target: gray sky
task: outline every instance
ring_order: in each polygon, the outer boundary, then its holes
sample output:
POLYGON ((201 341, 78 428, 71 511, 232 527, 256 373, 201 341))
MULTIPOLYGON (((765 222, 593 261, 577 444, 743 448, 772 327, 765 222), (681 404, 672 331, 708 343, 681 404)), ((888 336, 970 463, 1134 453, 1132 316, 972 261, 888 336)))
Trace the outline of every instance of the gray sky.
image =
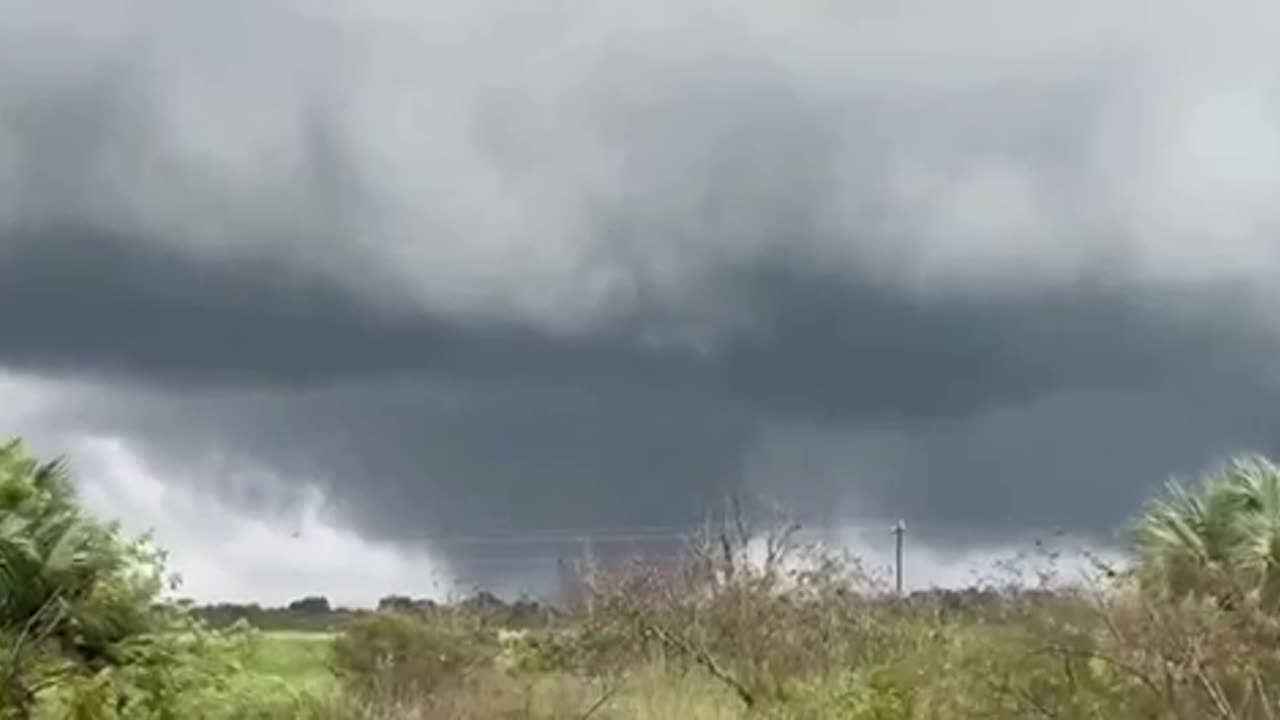
POLYGON ((726 492, 746 487, 821 523, 877 527, 907 516, 917 545, 949 579, 957 557, 984 557, 1056 526, 1103 544, 1169 473, 1195 473, 1232 451, 1274 451, 1280 380, 1270 363, 1280 345, 1275 318, 1280 176, 1280 57, 1268 34, 1280 15, 1270 2, 1027 3, 690 1, 255 2, 0 0, 0 428, 74 454, 93 502, 171 543, 195 593, 210 597, 325 592, 357 601, 395 590, 433 591, 472 581, 516 589, 580 530, 608 537, 689 527, 726 492))

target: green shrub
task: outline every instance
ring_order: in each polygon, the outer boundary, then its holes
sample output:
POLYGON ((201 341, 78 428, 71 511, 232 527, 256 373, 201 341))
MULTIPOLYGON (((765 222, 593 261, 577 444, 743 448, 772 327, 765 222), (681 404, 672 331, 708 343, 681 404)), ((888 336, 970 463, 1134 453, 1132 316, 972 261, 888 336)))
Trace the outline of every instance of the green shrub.
POLYGON ((443 685, 456 681, 475 668, 495 659, 500 651, 495 630, 460 617, 429 619, 391 612, 371 614, 354 621, 333 642, 334 669, 345 691, 361 698, 392 698, 399 702, 429 697, 443 685))

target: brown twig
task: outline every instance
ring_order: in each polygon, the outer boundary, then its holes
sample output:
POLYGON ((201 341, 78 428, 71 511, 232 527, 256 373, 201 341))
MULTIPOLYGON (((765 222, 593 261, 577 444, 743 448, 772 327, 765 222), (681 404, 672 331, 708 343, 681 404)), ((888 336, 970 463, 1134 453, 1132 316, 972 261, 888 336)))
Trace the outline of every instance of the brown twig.
POLYGON ((614 686, 607 689, 583 714, 579 716, 579 720, 587 720, 598 711, 604 707, 608 702, 618 691, 618 686, 614 686))
POLYGON ((705 669, 715 678, 732 688, 747 708, 755 707, 756 702, 755 695, 730 673, 721 667, 711 655, 703 648, 695 647, 686 640, 671 633, 656 624, 648 623, 642 623, 645 630, 657 637, 661 642, 688 656, 705 669))

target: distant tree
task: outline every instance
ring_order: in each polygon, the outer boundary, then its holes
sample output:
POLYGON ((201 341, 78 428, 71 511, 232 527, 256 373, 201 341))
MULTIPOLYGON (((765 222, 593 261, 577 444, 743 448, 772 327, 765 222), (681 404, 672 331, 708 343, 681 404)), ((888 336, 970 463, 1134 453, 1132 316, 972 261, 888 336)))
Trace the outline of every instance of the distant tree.
POLYGON ((331 612, 330 604, 327 598, 323 596, 309 596, 291 602, 288 606, 288 610, 302 613, 323 614, 331 612))
POLYGON ((429 599, 416 599, 408 596, 398 595, 388 595, 381 598, 377 605, 377 610, 381 612, 423 612, 428 613, 434 611, 438 608, 437 604, 429 599))
POLYGON ((397 595, 388 595, 381 598, 377 604, 377 610, 382 611, 402 611, 411 610, 414 605, 413 599, 407 596, 397 595))
POLYGON ((481 591, 459 603, 459 607, 473 611, 493 611, 504 610, 507 608, 507 604, 495 595, 487 591, 481 591))

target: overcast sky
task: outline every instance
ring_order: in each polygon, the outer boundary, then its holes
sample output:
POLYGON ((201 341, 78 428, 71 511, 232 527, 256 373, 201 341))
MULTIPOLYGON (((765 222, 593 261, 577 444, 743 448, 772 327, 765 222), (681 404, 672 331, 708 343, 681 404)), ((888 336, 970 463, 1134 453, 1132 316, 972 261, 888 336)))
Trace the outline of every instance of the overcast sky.
POLYGON ((311 591, 362 603, 388 592, 445 593, 479 583, 516 592, 587 533, 602 542, 667 541, 730 491, 744 490, 780 501, 809 522, 843 528, 874 556, 894 518, 909 520, 914 582, 962 582, 968 567, 1057 527, 1102 547, 1169 474, 1195 474, 1232 452, 1280 450, 1279 314, 1280 49, 1273 43, 1280 7, 1269 0, 1127 2, 720 0, 328 0, 0 0, 0 433, 27 435, 45 452, 70 452, 90 503, 139 530, 154 526, 195 596, 280 601, 311 591))

